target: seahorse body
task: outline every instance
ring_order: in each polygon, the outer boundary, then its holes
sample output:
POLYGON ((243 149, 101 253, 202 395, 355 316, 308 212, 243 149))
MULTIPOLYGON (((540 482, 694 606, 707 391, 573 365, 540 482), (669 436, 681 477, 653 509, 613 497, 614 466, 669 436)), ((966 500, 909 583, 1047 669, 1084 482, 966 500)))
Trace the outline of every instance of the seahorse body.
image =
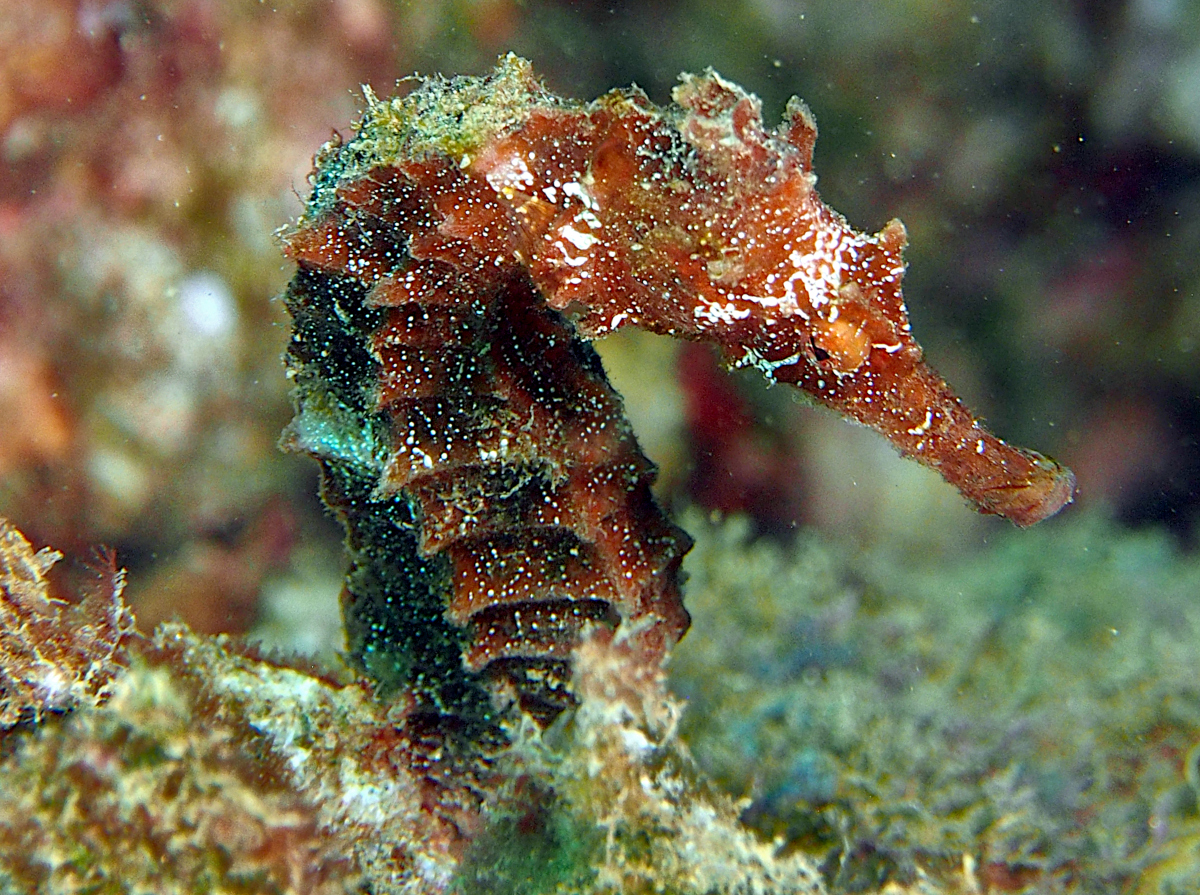
POLYGON ((343 599, 352 654, 380 680, 401 682, 429 712, 487 722, 517 704, 546 724, 569 704, 570 658, 583 630, 628 625, 653 655, 662 656, 687 628, 677 572, 690 540, 667 520, 649 492, 655 470, 641 453, 596 356, 584 340, 627 326, 714 343, 730 365, 751 365, 884 434, 905 454, 936 469, 982 510, 1027 526, 1057 511, 1074 495, 1070 470, 991 436, 928 365, 912 336, 902 295, 904 228, 895 220, 874 236, 859 233, 818 198, 811 166, 816 129, 804 104, 793 99, 780 129, 764 130, 758 100, 714 74, 684 77, 671 108, 659 110, 638 91, 615 91, 588 105, 561 100, 544 91, 524 61, 509 56, 491 77, 428 81, 407 97, 371 102, 351 142, 328 144, 318 157, 310 207, 284 243, 300 268, 285 298, 297 324, 289 356, 298 410, 287 443, 321 460, 327 501, 346 523, 353 565, 343 599))

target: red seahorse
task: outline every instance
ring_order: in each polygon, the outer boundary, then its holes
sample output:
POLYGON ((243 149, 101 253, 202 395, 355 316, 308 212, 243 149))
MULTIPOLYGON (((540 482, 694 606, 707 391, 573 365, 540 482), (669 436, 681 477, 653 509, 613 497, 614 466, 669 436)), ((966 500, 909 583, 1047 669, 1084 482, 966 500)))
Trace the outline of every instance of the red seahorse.
MULTIPOLYGON (((649 492, 654 469, 640 452, 596 357, 584 341, 628 325, 715 344, 730 365, 751 365, 884 434, 902 453, 938 470, 983 512, 1000 514, 1024 527, 1055 512, 1071 499, 1075 482, 1068 469, 991 436, 926 363, 910 329, 901 291, 905 229, 895 220, 874 236, 858 233, 817 197, 811 164, 816 129, 804 105, 793 99, 780 129, 764 130, 758 100, 713 73, 684 77, 671 108, 659 110, 638 91, 615 91, 588 105, 557 99, 536 82, 526 62, 510 56, 486 79, 431 80, 407 97, 371 103, 354 139, 321 152, 308 211, 285 245, 301 268, 286 297, 298 324, 290 360, 299 384, 290 444, 319 456, 326 471, 326 497, 347 523, 355 563, 345 597, 348 624, 368 667, 393 598, 378 580, 419 565, 439 610, 414 612, 403 624, 420 627, 438 614, 451 628, 431 637, 454 641, 467 671, 546 721, 568 703, 569 658, 583 628, 629 623, 660 656, 687 628, 676 575, 689 539, 665 518, 649 492), (370 539, 393 528, 409 532, 413 557, 386 571, 370 539), (380 523, 386 500, 402 507, 380 523)), ((432 707, 446 711, 475 680, 444 685, 453 657, 438 668, 403 666, 409 684, 440 676, 432 707)))

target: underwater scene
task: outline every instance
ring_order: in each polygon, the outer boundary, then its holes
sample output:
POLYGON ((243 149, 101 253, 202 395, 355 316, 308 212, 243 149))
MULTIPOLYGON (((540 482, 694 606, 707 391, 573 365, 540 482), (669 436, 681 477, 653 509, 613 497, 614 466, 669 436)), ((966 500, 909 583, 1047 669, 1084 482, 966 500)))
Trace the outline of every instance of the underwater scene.
POLYGON ((1186 895, 1200 888, 1200 1, 866 0, 429 0, 140 0, 0 0, 0 893, 512 893, 1186 895))

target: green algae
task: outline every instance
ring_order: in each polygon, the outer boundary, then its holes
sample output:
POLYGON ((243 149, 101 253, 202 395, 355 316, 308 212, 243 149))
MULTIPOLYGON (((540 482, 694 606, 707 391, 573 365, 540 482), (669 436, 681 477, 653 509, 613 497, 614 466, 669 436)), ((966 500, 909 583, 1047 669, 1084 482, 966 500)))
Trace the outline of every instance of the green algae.
POLYGON ((1077 515, 1032 534, 1005 532, 986 550, 933 564, 835 548, 806 533, 790 550, 746 541, 745 528, 689 523, 698 544, 688 563, 693 630, 673 655, 672 683, 690 702, 681 729, 703 767, 732 792, 752 799, 744 817, 754 827, 824 860, 831 889, 850 892, 891 882, 911 885, 924 874, 961 881, 964 856, 1021 892, 1165 892, 1198 871, 1195 847, 1200 826, 1184 759, 1200 742, 1200 615, 1200 561, 1178 554, 1164 534, 1123 532, 1093 515, 1077 515))
POLYGON ((455 891, 464 895, 539 895, 560 892, 586 892, 592 888, 603 854, 604 840, 603 831, 561 804, 550 793, 531 793, 533 797, 494 813, 482 833, 473 840, 456 875, 455 891))

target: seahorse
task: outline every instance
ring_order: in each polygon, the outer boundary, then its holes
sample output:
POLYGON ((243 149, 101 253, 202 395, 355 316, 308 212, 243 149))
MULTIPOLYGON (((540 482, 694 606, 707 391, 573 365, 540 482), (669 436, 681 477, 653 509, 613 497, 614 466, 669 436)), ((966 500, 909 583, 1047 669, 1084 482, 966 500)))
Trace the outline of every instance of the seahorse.
POLYGON ((345 526, 352 564, 342 599, 351 656, 382 685, 402 687, 422 715, 479 737, 518 710, 547 725, 571 704, 571 657, 584 632, 623 629, 652 656, 663 657, 689 626, 680 595, 680 563, 691 542, 667 517, 651 492, 654 474, 588 341, 628 325, 716 345, 729 366, 750 365, 885 435, 902 453, 937 470, 979 508, 1025 526, 1051 515, 1073 498, 1074 477, 1056 462, 992 436, 928 365, 911 333, 901 290, 905 230, 896 220, 874 235, 860 233, 819 199, 811 166, 816 127, 805 104, 793 98, 778 129, 764 128, 759 100, 713 72, 683 76, 670 108, 658 108, 636 89, 614 91, 589 104, 559 99, 537 82, 528 63, 510 54, 488 78, 429 79, 407 96, 380 101, 372 93, 353 139, 328 143, 317 156, 312 196, 300 222, 283 236, 286 253, 299 266, 284 298, 296 324, 288 358, 297 409, 284 444, 321 462, 324 498, 345 526))

